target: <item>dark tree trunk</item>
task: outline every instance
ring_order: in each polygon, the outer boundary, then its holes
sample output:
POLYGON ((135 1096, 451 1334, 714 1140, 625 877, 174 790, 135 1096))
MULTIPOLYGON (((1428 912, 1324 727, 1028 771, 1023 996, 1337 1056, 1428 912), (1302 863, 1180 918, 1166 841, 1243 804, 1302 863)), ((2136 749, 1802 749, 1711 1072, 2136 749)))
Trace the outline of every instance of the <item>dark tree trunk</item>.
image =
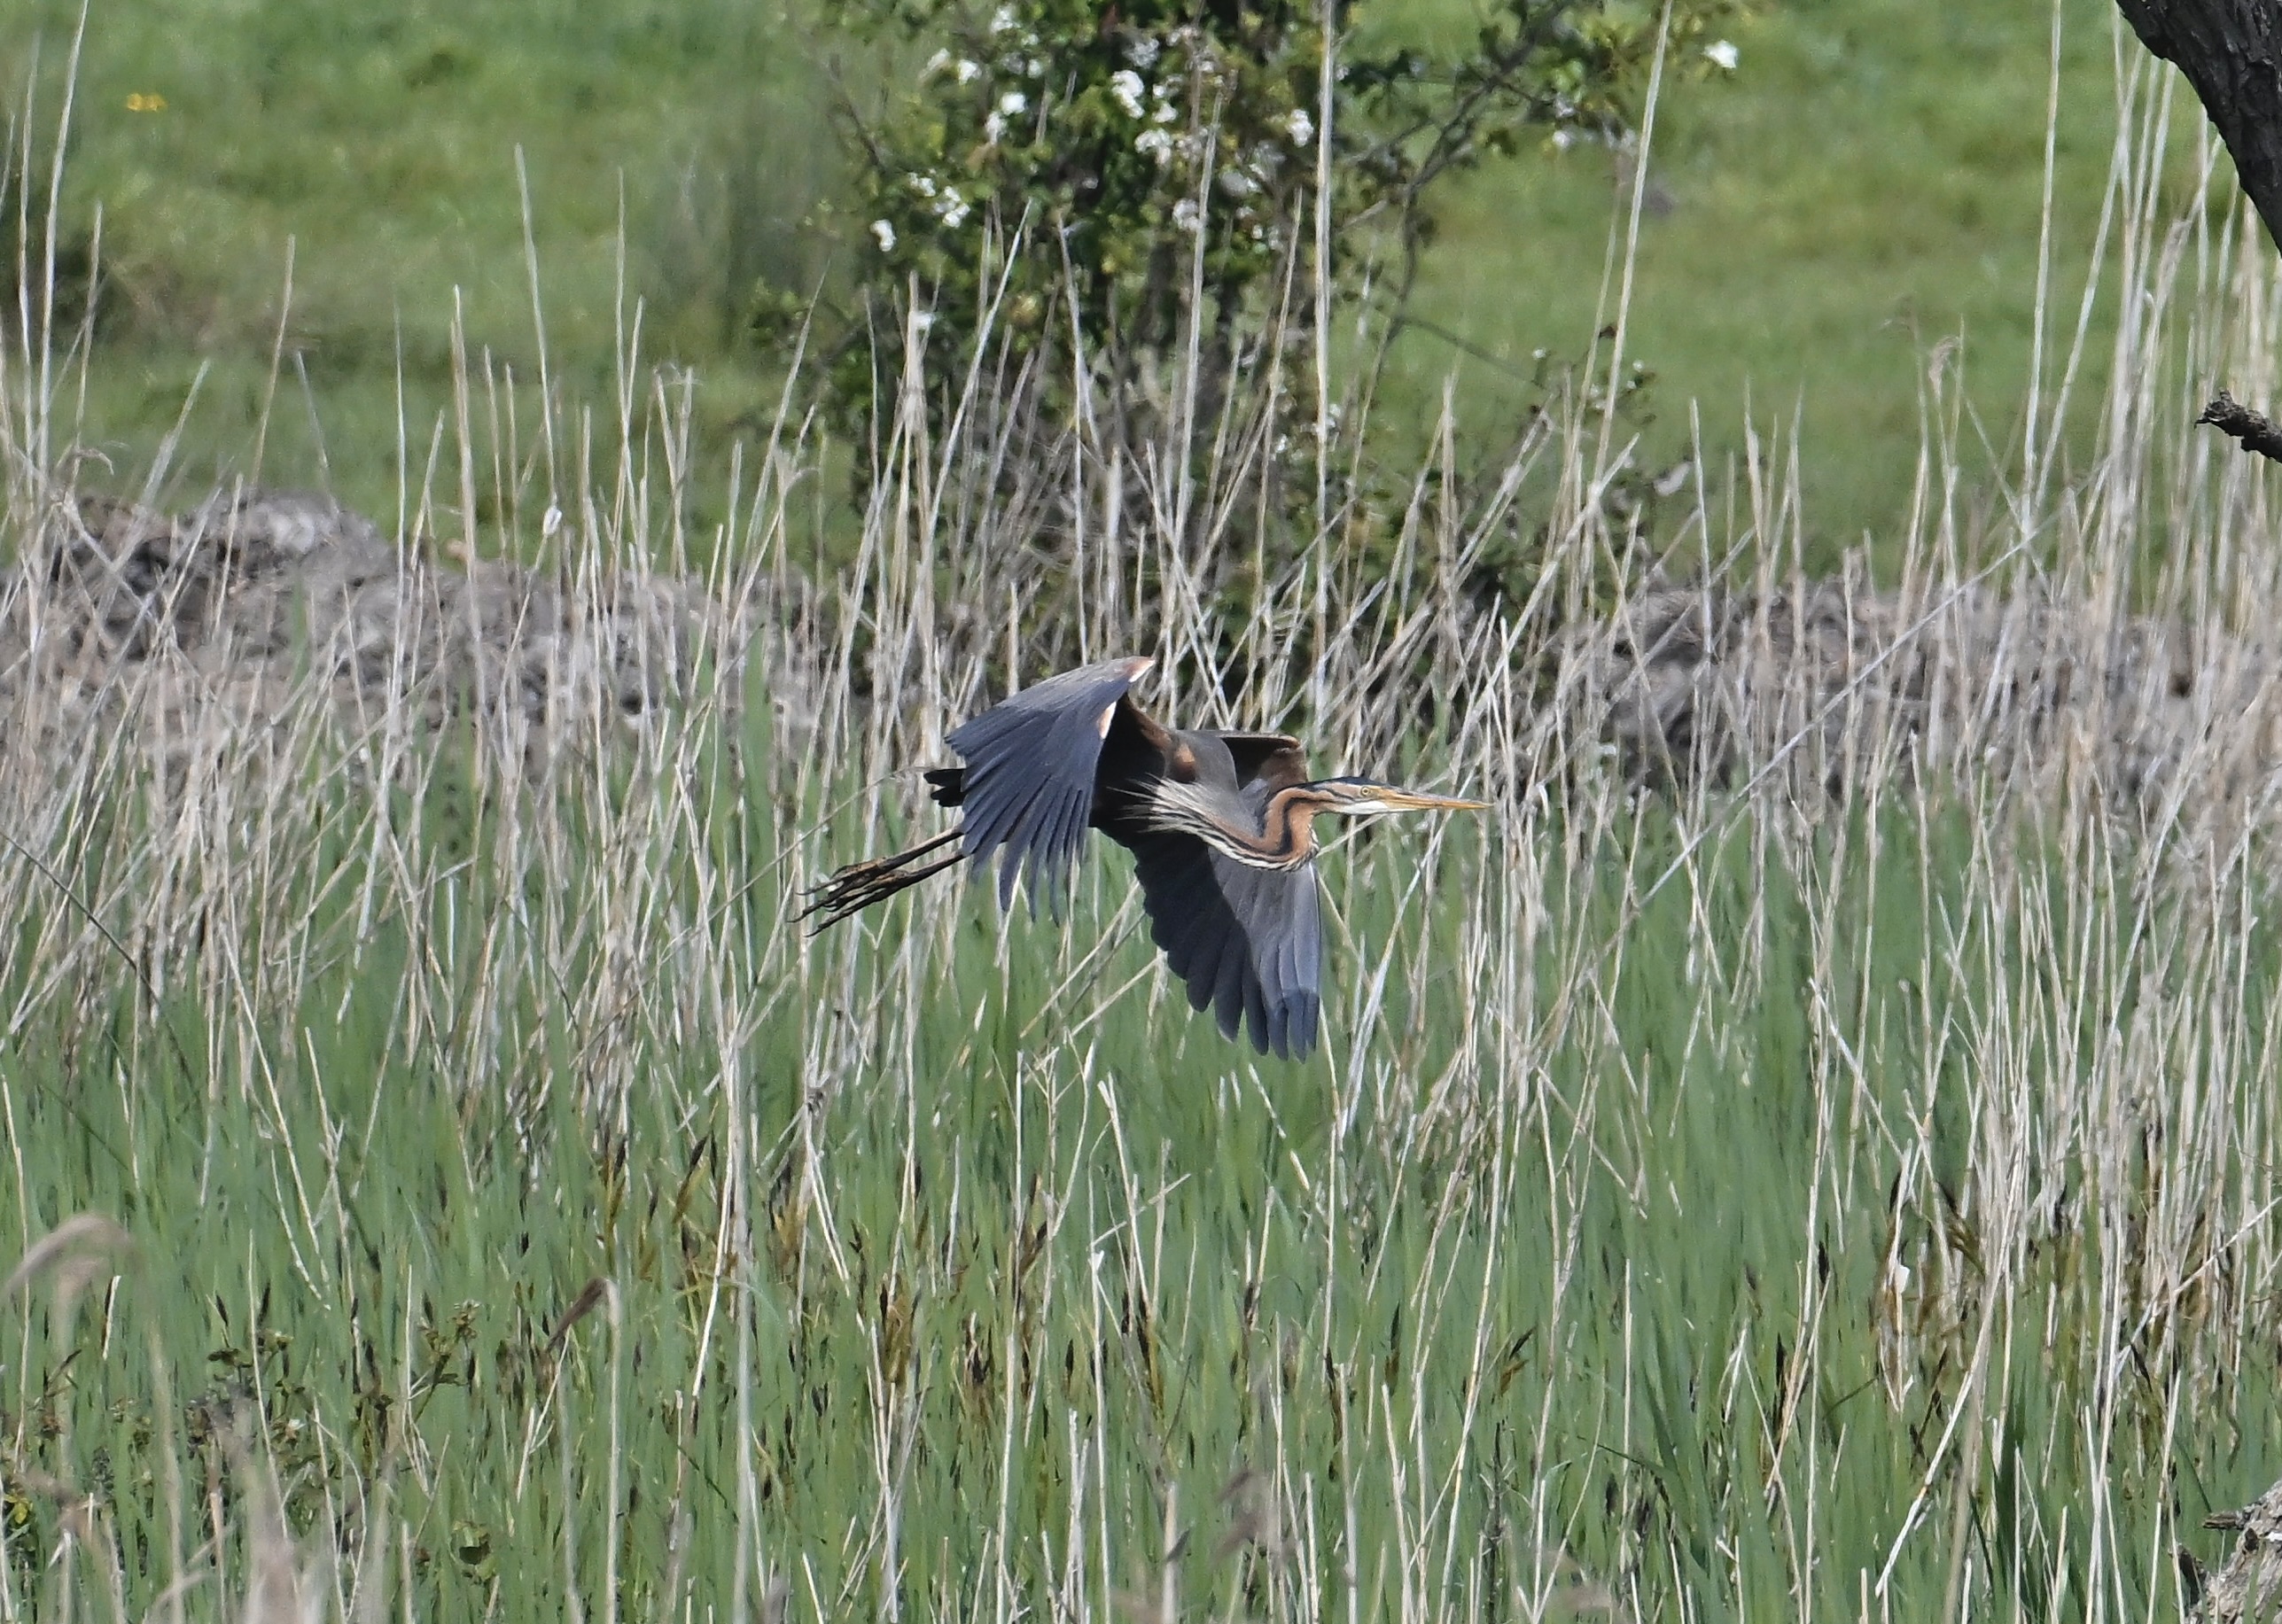
POLYGON ((2282 4, 2276 0, 2116 0, 2120 10, 2148 50, 2184 72, 2235 163, 2241 184, 2278 250, 2282 248, 2282 4))
MULTIPOLYGON (((2149 51, 2178 67, 2187 78, 2236 166, 2240 183, 2278 249, 2282 249, 2282 0, 2116 0, 2120 11, 2149 51)), ((2239 405, 2222 389, 2200 419, 2238 439, 2246 450, 2282 462, 2282 430, 2264 416, 2239 405)))

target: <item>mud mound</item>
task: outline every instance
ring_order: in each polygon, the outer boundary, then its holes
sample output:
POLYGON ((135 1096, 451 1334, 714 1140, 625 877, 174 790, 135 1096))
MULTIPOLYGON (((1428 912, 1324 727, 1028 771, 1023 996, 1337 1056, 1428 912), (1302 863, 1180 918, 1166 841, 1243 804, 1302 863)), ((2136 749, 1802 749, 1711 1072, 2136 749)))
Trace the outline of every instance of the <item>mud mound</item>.
POLYGON ((479 563, 466 571, 386 540, 369 521, 318 495, 259 491, 216 497, 180 518, 96 496, 56 509, 17 566, 0 574, 0 710, 19 743, 77 750, 97 724, 138 716, 164 755, 196 750, 215 733, 277 726, 315 693, 352 726, 434 728, 455 716, 477 716, 525 752, 527 769, 542 773, 563 745, 641 719, 687 695, 699 644, 718 613, 701 592, 651 574, 557 578, 509 563, 479 563))
POLYGON ((1884 593, 1844 580, 1762 590, 1651 584, 1571 641, 1562 678, 1573 722, 1612 748, 1618 769, 1638 786, 1671 790, 1772 782, 1803 804, 1840 800, 1892 780, 1912 782, 1928 771, 2038 796, 2084 788, 2115 809, 2230 839, 2269 818, 2282 776, 2282 709, 2274 649, 2216 628, 2127 615, 2033 587, 2006 596, 1974 586, 1884 593))
MULTIPOLYGON (((384 538, 370 522, 318 495, 258 491, 215 497, 179 517, 98 497, 56 507, 0 579, 0 715, 16 762, 77 758, 91 742, 145 744, 170 773, 323 715, 363 736, 402 740, 464 717, 528 776, 690 701, 709 660, 708 695, 734 701, 752 630, 699 586, 646 572, 553 574, 504 563, 458 566, 384 538)), ((1578 769, 1577 743, 1594 740, 1633 787, 1678 794, 1757 785, 1809 809, 1933 777, 2037 797, 2082 794, 2198 843, 2228 843, 2271 820, 2282 795, 2282 664, 2269 645, 2207 626, 2125 615, 2034 586, 2008 593, 1935 582, 1909 592, 1873 590, 1857 571, 1835 581, 1775 586, 1647 584, 1555 646, 1561 745, 1528 775, 1540 783, 1578 769)), ((768 643, 780 736, 798 741, 814 729, 830 660, 786 627, 768 643)))

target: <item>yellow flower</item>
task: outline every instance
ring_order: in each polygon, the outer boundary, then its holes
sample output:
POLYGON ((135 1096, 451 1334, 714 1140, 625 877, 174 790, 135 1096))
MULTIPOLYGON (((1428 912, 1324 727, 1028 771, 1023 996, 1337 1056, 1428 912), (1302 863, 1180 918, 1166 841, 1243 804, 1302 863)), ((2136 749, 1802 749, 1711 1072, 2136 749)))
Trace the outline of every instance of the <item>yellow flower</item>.
POLYGON ((127 110, 136 113, 156 113, 164 111, 167 105, 164 96, 154 92, 136 92, 129 94, 126 99, 127 110))

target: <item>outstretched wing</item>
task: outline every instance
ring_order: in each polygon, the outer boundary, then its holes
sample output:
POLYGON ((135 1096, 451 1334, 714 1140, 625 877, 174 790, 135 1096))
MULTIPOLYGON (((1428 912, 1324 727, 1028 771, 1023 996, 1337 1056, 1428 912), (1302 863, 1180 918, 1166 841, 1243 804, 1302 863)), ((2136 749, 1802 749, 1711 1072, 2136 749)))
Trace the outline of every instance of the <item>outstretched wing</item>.
POLYGON ((1297 1061, 1311 1053, 1316 1042, 1321 1004, 1322 933, 1317 879, 1312 861, 1287 869, 1259 869, 1229 859, 1188 833, 1117 829, 1113 835, 1133 851, 1154 940, 1187 987, 1192 1008, 1212 1007, 1222 1035, 1233 1040, 1243 1028, 1258 1051, 1297 1061))
POLYGON ((946 741, 964 763, 956 794, 962 809, 963 854, 978 870, 998 855, 1000 904, 1010 907, 1019 871, 1034 904, 1042 893, 1056 909, 1070 867, 1081 850, 1092 811, 1102 746, 1120 701, 1136 679, 1154 663, 1147 658, 1125 658, 1065 672, 1027 688, 951 732, 946 741))

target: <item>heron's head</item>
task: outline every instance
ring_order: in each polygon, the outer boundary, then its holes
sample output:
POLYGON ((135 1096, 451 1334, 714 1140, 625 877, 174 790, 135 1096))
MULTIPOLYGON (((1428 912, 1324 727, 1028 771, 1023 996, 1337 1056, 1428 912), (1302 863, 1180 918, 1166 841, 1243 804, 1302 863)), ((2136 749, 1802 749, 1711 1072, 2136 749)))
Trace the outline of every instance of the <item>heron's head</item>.
POLYGON ((1363 778, 1343 777, 1317 781, 1300 787, 1311 812, 1359 816, 1412 811, 1466 811, 1487 809, 1489 803, 1409 791, 1393 785, 1363 778))

